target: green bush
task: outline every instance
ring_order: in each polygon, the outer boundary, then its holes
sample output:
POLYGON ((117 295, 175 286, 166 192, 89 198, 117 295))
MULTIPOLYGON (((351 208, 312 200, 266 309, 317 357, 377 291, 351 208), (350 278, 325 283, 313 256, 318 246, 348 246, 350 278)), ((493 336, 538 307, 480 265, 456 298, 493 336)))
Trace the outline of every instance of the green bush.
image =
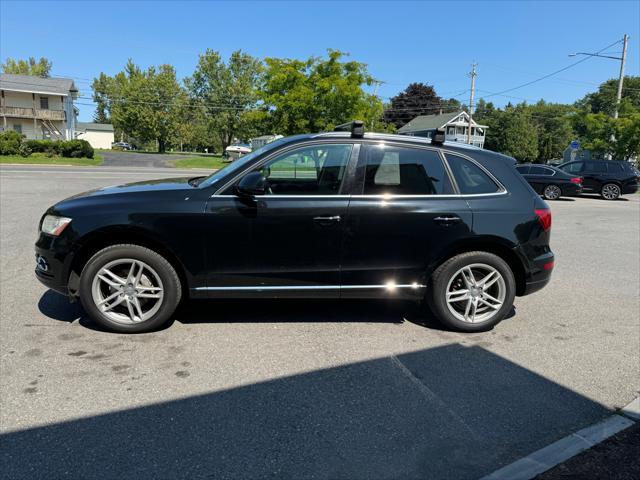
POLYGON ((34 152, 41 153, 45 153, 51 155, 59 154, 59 145, 63 142, 48 140, 26 140, 24 143, 34 152))
POLYGON ((63 141, 58 145, 59 152, 63 157, 74 158, 79 158, 84 157, 89 158, 93 158, 94 154, 93 147, 85 140, 79 140, 75 140, 63 141))
POLYGON ((23 157, 27 157, 31 155, 32 151, 26 144, 25 142, 21 143, 19 148, 18 151, 19 155, 21 155, 23 157))
POLYGON ((49 156, 59 155, 69 158, 94 158, 94 148, 85 140, 51 141, 53 140, 25 140, 22 135, 12 130, 4 132, 0 132, 0 155, 16 155, 29 156, 32 152, 43 153, 49 156))
POLYGON ((0 133, 0 155, 14 155, 18 154, 23 138, 22 134, 12 130, 8 130, 0 133))

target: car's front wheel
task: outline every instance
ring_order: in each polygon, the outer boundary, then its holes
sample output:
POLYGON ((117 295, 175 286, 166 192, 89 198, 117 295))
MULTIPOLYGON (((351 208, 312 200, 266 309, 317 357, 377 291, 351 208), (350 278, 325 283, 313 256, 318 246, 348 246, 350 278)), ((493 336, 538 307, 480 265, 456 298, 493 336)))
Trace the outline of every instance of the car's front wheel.
POLYGON ((617 184, 609 183, 602 186, 601 193, 602 197, 607 200, 615 200, 619 198, 621 194, 621 189, 617 184))
POLYGON ((438 267, 432 276, 427 294, 427 301, 432 311, 444 325, 455 330, 471 332, 488 330, 505 318, 512 308, 515 295, 515 278, 509 266, 502 258, 487 252, 477 251, 460 254, 451 258, 438 267))
POLYGON ((180 301, 181 293, 181 286, 179 278, 173 266, 163 257, 153 250, 138 245, 122 244, 108 247, 94 254, 84 267, 81 275, 79 292, 82 305, 91 318, 101 325, 112 331, 131 333, 150 331, 158 328, 168 321, 180 301))
POLYGON ((562 192, 560 188, 557 185, 551 184, 545 187, 543 191, 543 197, 547 200, 555 200, 561 197, 562 192))

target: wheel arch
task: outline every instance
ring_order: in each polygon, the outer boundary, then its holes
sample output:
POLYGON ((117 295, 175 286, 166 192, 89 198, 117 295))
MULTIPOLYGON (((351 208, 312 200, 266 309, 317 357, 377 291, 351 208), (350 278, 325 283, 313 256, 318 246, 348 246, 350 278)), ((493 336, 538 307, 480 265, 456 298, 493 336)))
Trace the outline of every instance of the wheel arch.
POLYGON ((526 287, 526 274, 525 267, 522 260, 514 250, 513 247, 498 239, 488 238, 482 238, 459 243, 453 246, 439 257, 437 261, 430 265, 428 272, 428 278, 442 264, 452 257, 463 253, 475 251, 482 251, 494 254, 499 257, 507 263, 514 275, 516 283, 516 295, 519 296, 523 295, 526 287))
POLYGON ((138 245, 154 251, 163 256, 174 268, 180 280, 183 298, 188 298, 189 284, 185 267, 173 251, 151 233, 141 228, 126 226, 111 226, 90 233, 79 239, 79 248, 74 254, 69 269, 68 281, 70 293, 75 296, 77 290, 81 273, 89 259, 97 252, 109 246, 119 244, 129 244, 138 245))

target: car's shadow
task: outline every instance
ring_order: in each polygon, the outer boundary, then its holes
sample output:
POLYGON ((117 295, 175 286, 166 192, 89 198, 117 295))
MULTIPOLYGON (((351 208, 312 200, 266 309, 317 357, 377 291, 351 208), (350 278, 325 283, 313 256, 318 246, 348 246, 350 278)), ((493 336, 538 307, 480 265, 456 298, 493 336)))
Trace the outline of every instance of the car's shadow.
MULTIPOLYGON (((167 328, 175 321, 183 324, 248 323, 265 322, 284 323, 329 323, 333 322, 366 323, 389 323, 398 324, 409 322, 435 330, 446 330, 437 320, 427 307, 416 302, 385 299, 375 300, 319 300, 315 299, 299 300, 288 299, 270 300, 257 299, 245 300, 217 300, 194 300, 186 301, 181 304, 170 322, 162 328, 167 328)), ((41 297, 38 306, 41 313, 51 319, 71 323, 77 321, 86 328, 99 331, 105 330, 87 316, 79 302, 71 303, 66 297, 48 289, 41 297)), ((513 307, 506 318, 511 318, 516 314, 513 307)))

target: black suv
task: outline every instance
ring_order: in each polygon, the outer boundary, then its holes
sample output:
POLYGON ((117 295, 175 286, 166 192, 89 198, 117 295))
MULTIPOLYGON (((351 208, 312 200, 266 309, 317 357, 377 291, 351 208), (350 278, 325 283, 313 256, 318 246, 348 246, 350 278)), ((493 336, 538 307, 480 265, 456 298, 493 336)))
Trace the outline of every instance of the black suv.
POLYGON ((583 178, 583 192, 599 193, 604 199, 611 200, 615 200, 624 194, 630 194, 635 193, 638 189, 638 177, 631 163, 626 161, 604 160, 588 160, 584 161, 580 160, 562 164, 558 168, 569 174, 577 175, 583 178))
POLYGON ((433 140, 395 135, 364 134, 361 123, 353 122, 350 131, 300 135, 274 141, 207 177, 165 179, 104 188, 71 197, 50 208, 40 221, 36 252, 36 277, 50 288, 80 299, 87 313, 104 327, 121 332, 139 332, 158 328, 170 319, 181 298, 388 298, 425 300, 437 318, 451 328, 470 332, 490 328, 510 313, 515 296, 532 293, 548 283, 555 260, 549 245, 551 214, 546 204, 516 171, 514 158, 455 143, 443 143, 444 132, 436 134, 433 140))

